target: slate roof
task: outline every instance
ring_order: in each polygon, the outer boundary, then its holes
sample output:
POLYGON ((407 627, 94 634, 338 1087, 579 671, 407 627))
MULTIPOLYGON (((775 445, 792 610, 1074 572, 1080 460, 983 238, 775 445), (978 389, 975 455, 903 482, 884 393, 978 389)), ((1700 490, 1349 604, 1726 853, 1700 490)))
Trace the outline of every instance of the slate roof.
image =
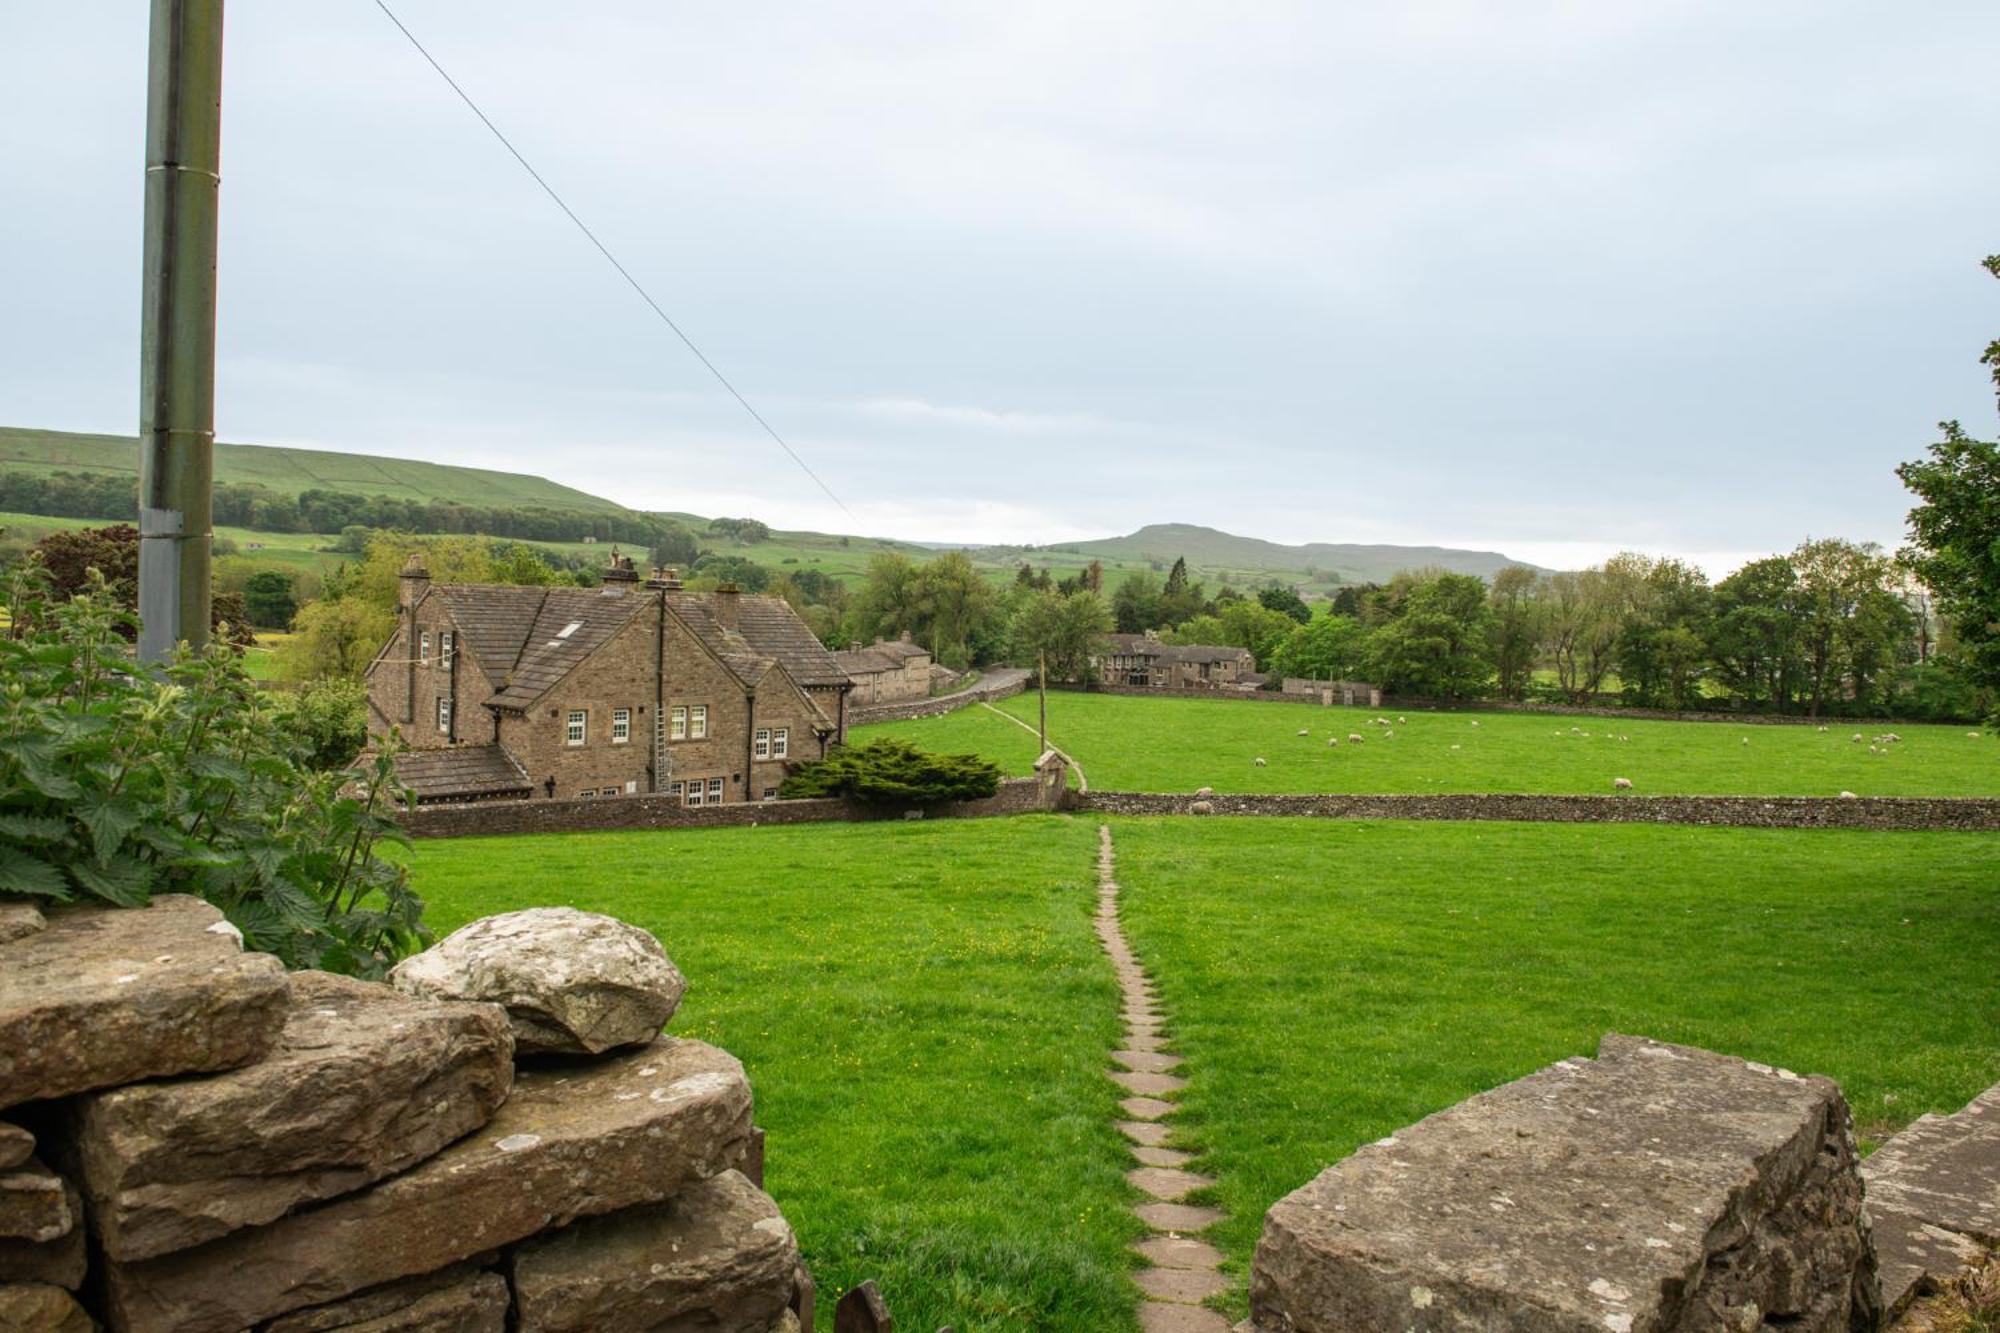
POLYGON ((793 681, 802 687, 844 685, 850 677, 793 609, 780 598, 755 595, 670 590, 664 593, 669 608, 716 655, 753 686, 773 664, 782 665, 793 681), (720 598, 735 599, 734 628, 725 627, 728 615, 718 614, 720 598))
POLYGON ((536 609, 519 657, 510 670, 494 678, 505 683, 488 703, 512 710, 525 709, 625 626, 652 601, 627 584, 607 584, 597 589, 553 588, 544 590, 544 597, 536 609))
POLYGON ((874 648, 864 648, 857 650, 845 650, 832 654, 842 671, 849 676, 899 671, 903 669, 903 662, 874 648))
POLYGON ((497 745, 403 751, 394 758, 397 778, 414 793, 418 801, 532 795, 531 785, 524 771, 497 745))
POLYGON ((1206 645, 1171 645, 1137 634, 1114 634, 1106 636, 1110 653, 1154 657, 1171 662, 1206 663, 1238 661, 1249 655, 1246 649, 1234 646, 1206 645))

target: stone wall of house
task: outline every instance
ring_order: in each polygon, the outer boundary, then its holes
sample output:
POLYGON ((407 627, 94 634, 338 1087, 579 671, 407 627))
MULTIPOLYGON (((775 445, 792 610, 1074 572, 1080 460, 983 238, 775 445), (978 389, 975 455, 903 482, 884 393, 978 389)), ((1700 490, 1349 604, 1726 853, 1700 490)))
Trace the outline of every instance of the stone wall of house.
POLYGON ((1456 1105, 1354 1152, 1269 1209, 1251 1271, 1249 1333, 1315 1329, 1391 1329, 1430 1333, 1471 1329, 1655 1331, 1701 1333, 1782 1328, 1805 1333, 1857 1333, 1877 1327, 1883 1304, 1849 1110, 1833 1082, 1686 1047, 1609 1034, 1594 1059, 1572 1058, 1456 1105))
POLYGON ((1738 827, 2000 831, 2000 798, 1824 798, 1592 795, 1451 794, 1447 795, 1309 795, 1136 793, 1094 790, 1068 795, 1064 809, 1095 814, 1284 816, 1340 819, 1458 820, 1575 823, 1657 823, 1738 827))
POLYGON ((1007 671, 983 679, 966 689, 949 694, 901 703, 867 706, 850 703, 847 717, 850 726, 942 715, 979 702, 993 702, 1022 693, 1029 683, 1025 672, 1007 671))
MULTIPOLYGON (((836 799, 770 801, 688 809, 677 797, 635 796, 594 800, 518 800, 422 806, 399 817, 404 828, 412 837, 445 837, 614 830, 716 828, 839 822, 869 822, 917 817, 905 812, 836 799)), ((964 818, 1036 813, 1050 808, 1051 800, 1042 781, 1034 778, 1004 779, 999 792, 991 798, 930 808, 922 818, 964 818)))
POLYGON ((286 973, 275 958, 250 952, 211 905, 171 894, 142 909, 0 907, 0 1328, 84 1333, 100 1324, 116 1333, 313 1333, 432 1329, 477 1333, 668 1327, 795 1333, 811 1292, 790 1227, 761 1188, 762 1146, 745 1069, 724 1050, 659 1033, 686 984, 655 940, 610 918, 546 908, 474 925, 420 957, 431 969, 392 986, 314 972, 286 973), (571 1053, 561 1064, 515 1062, 533 1051, 571 1053), (451 952, 470 933, 501 922, 478 947, 451 952))

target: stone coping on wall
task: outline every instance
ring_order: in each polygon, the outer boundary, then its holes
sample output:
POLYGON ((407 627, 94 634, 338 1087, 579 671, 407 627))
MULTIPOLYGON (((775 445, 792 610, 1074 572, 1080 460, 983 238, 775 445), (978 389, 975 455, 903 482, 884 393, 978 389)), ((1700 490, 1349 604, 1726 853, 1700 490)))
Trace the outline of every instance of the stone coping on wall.
POLYGON ((908 813, 841 799, 818 799, 753 802, 689 808, 676 797, 644 795, 580 800, 492 800, 472 803, 426 805, 400 815, 403 831, 417 838, 677 828, 746 827, 831 822, 865 822, 911 818, 964 818, 1033 813, 1042 810, 1041 784, 1037 778, 1005 778, 995 796, 908 813))
POLYGON ((1027 672, 1008 671, 1004 673, 992 672, 970 687, 949 694, 904 702, 870 705, 850 705, 845 716, 850 726, 907 720, 942 715, 976 703, 996 701, 1022 693, 1027 683, 1027 672))
POLYGON ((1709 796, 1459 794, 1445 795, 1206 795, 1094 791, 1070 794, 1063 808, 1092 814, 1282 816, 1339 819, 1494 821, 1572 823, 1651 823, 1760 828, 1836 828, 1925 831, 2000 831, 2000 798, 1852 798, 1709 796))

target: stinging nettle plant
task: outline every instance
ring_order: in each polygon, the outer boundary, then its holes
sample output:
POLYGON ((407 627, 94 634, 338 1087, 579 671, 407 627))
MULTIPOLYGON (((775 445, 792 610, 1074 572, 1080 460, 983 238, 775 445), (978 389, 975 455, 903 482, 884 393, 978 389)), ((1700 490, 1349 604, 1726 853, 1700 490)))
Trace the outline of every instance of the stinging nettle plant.
POLYGON ((286 704, 272 700, 247 677, 237 655, 225 647, 180 654, 160 670, 141 668, 128 642, 134 619, 95 575, 84 593, 66 601, 51 600, 45 571, 31 558, 11 573, 6 590, 10 621, 0 642, 0 893, 52 902, 93 899, 123 907, 142 906, 156 893, 194 893, 219 907, 251 946, 278 955, 290 968, 313 967, 373 978, 429 940, 405 867, 378 855, 384 841, 408 845, 393 816, 400 794, 386 746, 362 770, 317 771, 309 765, 311 743, 288 721, 286 704))

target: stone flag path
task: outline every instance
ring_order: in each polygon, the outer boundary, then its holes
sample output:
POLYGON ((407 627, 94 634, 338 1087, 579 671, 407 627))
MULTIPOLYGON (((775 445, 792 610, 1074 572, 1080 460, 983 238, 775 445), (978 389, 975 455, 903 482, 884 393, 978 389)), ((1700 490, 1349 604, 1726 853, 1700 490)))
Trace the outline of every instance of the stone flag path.
POLYGON ((1134 1276, 1145 1297, 1139 1312, 1144 1333, 1230 1333, 1227 1318, 1200 1303, 1229 1285, 1219 1270, 1222 1254, 1196 1235, 1223 1217, 1219 1209, 1180 1202, 1188 1194, 1214 1183, 1210 1177, 1185 1169, 1194 1155, 1164 1146, 1170 1132, 1164 1121, 1178 1110, 1172 1099, 1187 1083, 1174 1072, 1182 1063, 1161 1033, 1162 1016, 1143 968, 1125 939, 1119 923, 1114 850, 1109 826, 1101 826, 1096 930, 1120 980, 1126 1031, 1123 1048, 1111 1053, 1116 1068, 1108 1075, 1131 1094, 1119 1104, 1125 1116, 1116 1125, 1129 1141, 1136 1164, 1126 1179, 1149 1199, 1133 1211, 1153 1232, 1134 1248, 1147 1263, 1134 1276))

